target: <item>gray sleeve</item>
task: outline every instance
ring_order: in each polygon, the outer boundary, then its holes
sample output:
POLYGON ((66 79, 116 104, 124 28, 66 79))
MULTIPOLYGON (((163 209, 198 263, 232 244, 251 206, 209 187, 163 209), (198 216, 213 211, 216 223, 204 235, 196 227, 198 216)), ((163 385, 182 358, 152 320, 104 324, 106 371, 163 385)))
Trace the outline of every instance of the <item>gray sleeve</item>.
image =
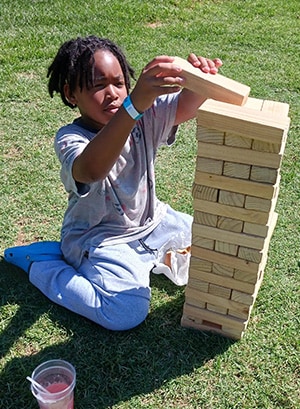
POLYGON ((146 137, 152 137, 153 139, 154 146, 167 145, 171 145, 175 140, 175 135, 178 127, 174 125, 176 115, 179 93, 172 94, 164 95, 157 98, 151 108, 146 111, 143 118, 146 137))
POLYGON ((72 128, 68 129, 68 127, 62 127, 58 132, 55 139, 54 146, 56 154, 61 164, 61 170, 60 174, 62 182, 67 192, 69 193, 73 192, 78 196, 84 196, 88 193, 90 189, 90 185, 88 185, 76 182, 73 177, 72 172, 73 163, 76 157, 82 153, 86 146, 89 142, 89 139, 84 136, 77 133, 72 133, 72 128))

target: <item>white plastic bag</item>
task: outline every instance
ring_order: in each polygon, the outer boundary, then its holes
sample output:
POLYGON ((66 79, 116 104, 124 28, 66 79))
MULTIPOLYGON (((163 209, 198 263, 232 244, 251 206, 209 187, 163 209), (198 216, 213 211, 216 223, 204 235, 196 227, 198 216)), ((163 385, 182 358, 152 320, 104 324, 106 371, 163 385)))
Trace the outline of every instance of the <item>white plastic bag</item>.
POLYGON ((167 277, 174 283, 179 286, 187 285, 188 280, 188 275, 190 259, 190 247, 186 247, 188 248, 175 250, 171 249, 166 252, 164 256, 164 262, 159 261, 155 267, 151 270, 155 274, 163 274, 167 277))

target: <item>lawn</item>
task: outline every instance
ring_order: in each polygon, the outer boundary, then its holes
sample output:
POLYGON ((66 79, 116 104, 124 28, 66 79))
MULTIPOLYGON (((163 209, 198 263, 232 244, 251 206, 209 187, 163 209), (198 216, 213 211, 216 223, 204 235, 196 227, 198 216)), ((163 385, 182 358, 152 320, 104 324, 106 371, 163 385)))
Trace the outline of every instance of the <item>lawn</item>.
MULTIPOLYGON (((29 409, 37 407, 26 378, 39 363, 49 359, 62 358, 73 363, 77 371, 75 409, 178 408, 207 409, 300 408, 299 353, 299 258, 300 165, 298 157, 300 149, 299 125, 300 121, 299 77, 300 55, 300 13, 298 0, 201 0, 159 0, 153 1, 75 0, 2 0, 0 10, 0 164, 1 174, 0 197, 0 254, 7 247, 42 240, 59 240, 60 228, 67 198, 59 179, 59 165, 53 150, 53 136, 60 126, 71 121, 77 114, 63 106, 58 96, 51 100, 47 93, 47 68, 61 43, 79 35, 94 34, 114 40, 122 47, 138 74, 146 63, 156 55, 165 54, 186 57, 190 51, 213 58, 220 57, 223 61, 222 74, 250 86, 252 97, 284 102, 290 105, 291 124, 281 171, 281 184, 277 210, 279 218, 271 243, 264 279, 245 336, 238 342, 216 335, 180 327, 185 288, 177 287, 161 276, 152 277, 152 305, 148 319, 136 329, 125 332, 111 332, 50 302, 29 283, 25 273, 0 259, 0 409, 29 409)), ((192 213, 192 186, 196 153, 195 122, 191 121, 180 128, 177 143, 169 149, 161 149, 157 164, 157 188, 159 197, 178 210, 192 213)))

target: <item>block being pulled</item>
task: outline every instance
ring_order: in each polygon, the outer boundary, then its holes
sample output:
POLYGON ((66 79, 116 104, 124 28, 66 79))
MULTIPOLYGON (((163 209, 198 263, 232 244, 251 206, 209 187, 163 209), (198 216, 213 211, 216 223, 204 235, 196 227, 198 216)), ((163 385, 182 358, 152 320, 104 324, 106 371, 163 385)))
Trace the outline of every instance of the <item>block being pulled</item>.
POLYGON ((246 103, 250 91, 250 87, 228 78, 220 74, 211 74, 202 72, 200 69, 195 67, 186 60, 179 57, 175 57, 174 63, 183 69, 183 75, 186 79, 186 83, 183 87, 187 88, 208 98, 241 106, 246 103))

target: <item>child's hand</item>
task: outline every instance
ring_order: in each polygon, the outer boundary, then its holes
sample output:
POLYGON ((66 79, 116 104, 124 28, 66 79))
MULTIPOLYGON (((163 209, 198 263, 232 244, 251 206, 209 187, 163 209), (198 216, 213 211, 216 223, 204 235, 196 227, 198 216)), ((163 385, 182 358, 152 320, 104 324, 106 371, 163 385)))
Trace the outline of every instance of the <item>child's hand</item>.
POLYGON ((215 74, 218 72, 218 68, 222 66, 222 61, 218 58, 212 60, 210 59, 204 58, 206 57, 197 56, 193 53, 192 53, 188 55, 188 60, 194 67, 199 68, 205 73, 215 74))
MULTIPOLYGON (((162 55, 164 56, 158 56, 148 63, 144 68, 131 94, 133 104, 139 112, 143 112, 151 106, 156 97, 160 95, 167 94, 180 91, 182 86, 184 86, 184 78, 181 77, 182 69, 174 63, 174 57, 162 55)), ((222 61, 217 58, 212 60, 202 57, 198 57, 192 53, 188 56, 188 60, 194 67, 199 68, 204 72, 214 74, 218 72, 218 68, 222 65, 222 61)))
POLYGON ((134 105, 138 111, 142 112, 151 106, 156 97, 160 95, 176 92, 181 90, 181 85, 185 82, 181 76, 182 69, 173 63, 175 57, 166 56, 162 56, 157 56, 145 66, 141 73, 134 89, 131 94, 132 100, 134 105))

